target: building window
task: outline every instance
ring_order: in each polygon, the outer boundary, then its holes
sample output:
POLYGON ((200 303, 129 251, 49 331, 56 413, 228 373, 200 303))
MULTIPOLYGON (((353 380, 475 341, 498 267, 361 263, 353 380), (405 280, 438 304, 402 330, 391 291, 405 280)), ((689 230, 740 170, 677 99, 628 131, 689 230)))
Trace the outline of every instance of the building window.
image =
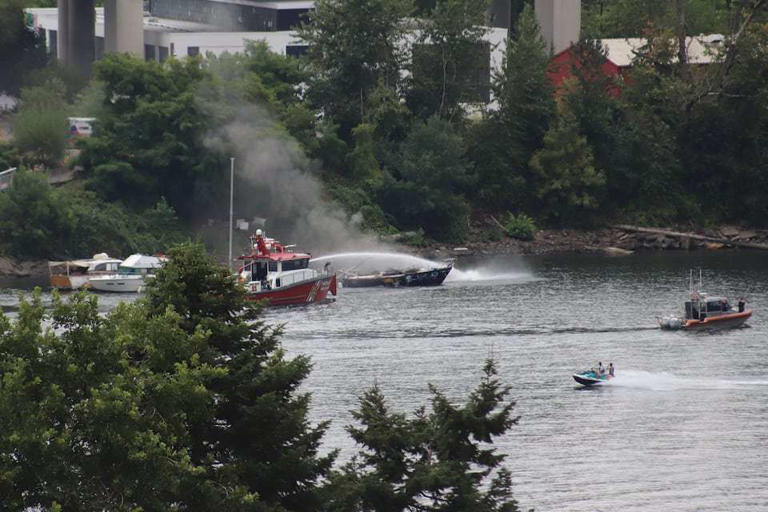
POLYGON ((292 45, 285 47, 285 52, 287 56, 296 57, 300 57, 306 54, 309 46, 303 45, 292 45))
POLYGON ((156 60, 156 53, 155 46, 153 45, 146 45, 145 43, 144 47, 145 51, 145 60, 147 61, 156 60))
POLYGON ((56 56, 57 54, 57 30, 48 30, 49 52, 51 55, 56 56))
POLYGON ((105 39, 102 37, 95 36, 95 60, 100 60, 104 57, 105 39))
POLYGON ((195 46, 191 46, 187 48, 187 55, 190 56, 195 56, 199 55, 200 52, 199 47, 195 46))
POLYGON ((158 58, 160 62, 163 62, 168 59, 169 53, 168 47, 160 46, 158 47, 159 55, 158 53, 158 58))

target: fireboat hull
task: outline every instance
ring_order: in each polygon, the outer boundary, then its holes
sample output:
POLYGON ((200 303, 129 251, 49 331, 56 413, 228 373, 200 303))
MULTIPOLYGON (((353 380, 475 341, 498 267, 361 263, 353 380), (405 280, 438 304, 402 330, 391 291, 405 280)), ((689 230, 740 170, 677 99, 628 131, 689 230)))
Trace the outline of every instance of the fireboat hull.
POLYGON ((327 301, 329 293, 336 295, 337 280, 335 275, 329 275, 307 280, 276 289, 248 293, 245 300, 252 301, 268 301, 268 306, 283 306, 307 304, 327 301))
POLYGON ((747 311, 730 313, 716 316, 708 317, 703 320, 690 319, 685 322, 683 329, 692 331, 699 330, 705 330, 726 329, 740 327, 750 318, 752 311, 747 309, 747 311))

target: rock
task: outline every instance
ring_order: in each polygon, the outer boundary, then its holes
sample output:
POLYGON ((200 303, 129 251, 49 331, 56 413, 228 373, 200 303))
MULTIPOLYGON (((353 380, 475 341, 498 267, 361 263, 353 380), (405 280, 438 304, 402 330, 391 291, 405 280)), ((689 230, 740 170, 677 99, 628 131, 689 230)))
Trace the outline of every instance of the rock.
POLYGON ((743 230, 745 231, 741 231, 736 235, 732 237, 735 240, 751 240, 749 239, 757 238, 758 236, 757 232, 749 230, 743 230))
POLYGON ((16 261, 10 258, 0 257, 0 275, 16 277, 29 277, 33 275, 43 275, 47 270, 47 262, 43 261, 26 261, 22 262, 16 261))
POLYGON ((735 226, 725 226, 720 229, 720 233, 725 237, 730 238, 737 236, 740 232, 739 228, 735 226))
POLYGON ((600 250, 605 254, 611 256, 624 256, 633 254, 632 250, 623 249, 618 247, 604 247, 600 250))
POLYGON ((724 244, 717 242, 704 242, 704 248, 708 249, 709 250, 716 250, 720 249, 724 247, 724 244))

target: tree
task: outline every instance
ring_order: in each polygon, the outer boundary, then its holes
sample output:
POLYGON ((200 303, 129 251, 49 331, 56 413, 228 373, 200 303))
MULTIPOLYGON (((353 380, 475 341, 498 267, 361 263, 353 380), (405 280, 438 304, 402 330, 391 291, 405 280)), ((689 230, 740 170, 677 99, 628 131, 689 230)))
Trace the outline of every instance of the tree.
POLYGON ((531 5, 526 5, 518 20, 515 31, 516 39, 507 41, 507 47, 500 72, 494 76, 494 96, 498 104, 498 109, 494 115, 505 130, 505 138, 522 152, 524 158, 530 155, 540 147, 544 135, 555 112, 554 91, 547 75, 549 63, 549 53, 542 37, 531 5))
POLYGON ((45 66, 48 60, 45 49, 45 40, 36 33, 26 27, 23 9, 27 2, 21 0, 4 0, 0 5, 0 67, 3 71, 0 75, 0 92, 4 91, 13 94, 17 94, 23 85, 29 73, 34 70, 45 66))
POLYGON ((488 4, 487 0, 439 0, 430 8, 424 8, 419 24, 420 32, 418 43, 413 45, 411 64, 413 76, 408 94, 408 103, 414 113, 424 118, 434 115, 451 120, 461 118, 460 102, 480 103, 488 84, 484 77, 489 76, 490 47, 482 39, 487 30, 484 26, 488 4))
POLYGON ((394 90, 398 88, 403 58, 402 52, 404 29, 402 20, 410 14, 411 4, 408 0, 318 0, 310 19, 299 27, 298 35, 309 44, 308 57, 313 74, 310 84, 309 97, 334 123, 338 124, 342 138, 348 140, 352 129, 360 123, 365 115, 366 103, 372 91, 381 83, 394 90))
POLYGON ((59 164, 63 156, 68 136, 67 110, 63 95, 63 85, 54 82, 39 86, 26 88, 21 91, 21 107, 14 120, 14 136, 16 144, 20 151, 27 154, 26 160, 31 164, 42 164, 49 167, 53 167, 59 164))
POLYGON ((562 225, 583 224, 585 212, 597 209, 600 189, 605 183, 605 176, 601 171, 595 168, 593 155, 586 138, 579 134, 579 126, 574 116, 567 111, 562 113, 555 123, 546 134, 543 147, 531 159, 530 166, 535 180, 537 197, 542 201, 542 210, 553 221, 562 225))
POLYGON ((397 166, 399 180, 386 175, 376 190, 379 205, 396 220, 396 225, 402 229, 424 229, 427 235, 442 241, 460 242, 465 238, 468 230, 468 220, 469 208, 462 194, 475 182, 471 167, 465 156, 465 151, 461 137, 448 121, 433 117, 425 122, 417 121, 402 145, 400 160, 397 166))
POLYGON ((497 454, 492 446, 493 440, 507 432, 518 420, 511 415, 515 403, 506 401, 511 389, 499 381, 494 362, 486 361, 480 384, 470 395, 464 407, 455 406, 437 388, 430 386, 432 395, 430 412, 420 408, 411 419, 402 414, 390 412, 381 390, 377 386, 365 392, 360 400, 360 408, 352 413, 359 426, 349 426, 347 430, 360 447, 359 455, 333 480, 332 488, 335 492, 330 509, 341 512, 352 511, 436 511, 469 510, 481 512, 503 511, 510 512, 519 510, 512 496, 510 474, 502 465, 505 456, 497 454))
MULTIPOLYGON (((243 291, 227 268, 214 263, 200 245, 184 245, 169 251, 170 260, 148 287, 147 300, 150 317, 162 316, 169 307, 179 315, 181 328, 190 334, 201 330, 208 333, 206 347, 197 354, 200 362, 220 371, 204 384, 215 397, 209 414, 189 424, 191 462, 204 468, 207 488, 194 494, 202 502, 227 507, 235 498, 244 502, 231 504, 240 507, 256 499, 267 510, 315 511, 319 505, 316 485, 330 468, 335 455, 318 456, 319 444, 327 424, 311 427, 308 420, 310 395, 296 393, 311 368, 309 360, 302 356, 287 361, 279 345, 280 328, 268 328, 259 318, 259 309, 246 304, 243 291), (234 498, 227 496, 236 489, 234 498)), ((219 508, 200 506, 195 508, 219 508)))
POLYGON ((310 366, 306 358, 285 359, 277 344, 278 329, 267 328, 258 318, 258 310, 243 304, 244 296, 231 273, 206 257, 201 247, 188 245, 171 251, 172 259, 152 283, 146 300, 122 304, 105 317, 101 315, 95 298, 78 293, 65 303, 57 295, 49 317, 38 295, 21 303, 18 318, 13 323, 0 314, 0 368, 3 378, 0 395, 0 488, 4 506, 13 509, 115 510, 120 511, 159 510, 312 511, 321 508, 316 492, 317 481, 328 471, 333 456, 317 457, 317 448, 324 426, 311 427, 306 419, 309 397, 296 391, 310 366), (50 321, 55 329, 43 329, 43 321, 50 321))
POLYGON ((555 113, 554 91, 548 78, 549 53, 543 40, 532 8, 528 4, 519 16, 515 31, 515 39, 507 39, 507 47, 500 71, 494 75, 493 92, 499 108, 474 131, 475 139, 471 153, 474 161, 478 162, 478 199, 491 208, 502 211, 518 208, 524 204, 528 195, 526 185, 530 180, 527 165, 534 152, 540 148, 551 119, 555 113))
POLYGON ((95 65, 95 77, 103 84, 105 117, 100 119, 97 134, 83 141, 80 160, 94 189, 107 200, 120 200, 139 207, 148 207, 163 197, 185 218, 201 205, 193 205, 189 198, 193 196, 197 181, 209 179, 221 167, 209 166, 210 153, 206 152, 203 138, 209 128, 209 118, 197 98, 197 90, 206 73, 201 68, 199 61, 191 58, 182 62, 171 59, 163 64, 152 61, 144 61, 125 55, 110 54, 95 65))
POLYGON ((352 134, 355 141, 355 147, 348 155, 348 167, 352 177, 355 181, 359 181, 373 177, 379 173, 379 165, 376 158, 373 134, 373 126, 363 123, 353 129, 352 134))
POLYGON ((43 175, 20 168, 15 173, 11 187, 0 195, 0 248, 3 253, 17 257, 40 258, 55 256, 57 248, 61 248, 72 232, 74 226, 68 214, 65 202, 51 189, 43 175))

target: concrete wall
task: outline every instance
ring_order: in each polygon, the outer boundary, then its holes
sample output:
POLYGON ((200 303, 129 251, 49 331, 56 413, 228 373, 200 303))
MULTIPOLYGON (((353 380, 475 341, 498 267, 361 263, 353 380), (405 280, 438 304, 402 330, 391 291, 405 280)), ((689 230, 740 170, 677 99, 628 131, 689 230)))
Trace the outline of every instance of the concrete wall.
POLYGON ((535 9, 537 19, 541 28, 542 35, 555 54, 560 52, 579 40, 581 24, 581 0, 535 0, 535 9))

